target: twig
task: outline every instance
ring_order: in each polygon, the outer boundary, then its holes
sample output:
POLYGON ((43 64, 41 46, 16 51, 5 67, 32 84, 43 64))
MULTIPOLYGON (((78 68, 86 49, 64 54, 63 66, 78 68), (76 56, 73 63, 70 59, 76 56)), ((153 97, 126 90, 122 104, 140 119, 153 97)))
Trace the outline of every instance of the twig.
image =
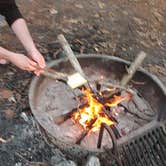
POLYGON ((141 82, 133 80, 131 80, 132 83, 136 85, 145 85, 147 83, 145 82, 141 82))
POLYGON ((16 157, 17 156, 26 162, 26 163, 29 162, 27 159, 17 152, 15 152, 16 157))
POLYGON ((104 129, 106 129, 112 140, 113 146, 113 154, 117 155, 118 153, 117 147, 117 143, 115 135, 111 128, 107 125, 108 124, 103 123, 102 122, 99 134, 98 145, 97 143, 97 148, 101 148, 101 145, 103 137, 104 129))
POLYGON ((28 160, 20 154, 17 152, 15 152, 16 157, 17 156, 26 162, 26 166, 27 164, 30 165, 38 165, 43 166, 41 165, 45 166, 47 165, 43 162, 32 162, 28 160))
POLYGON ((108 92, 107 94, 103 94, 103 102, 106 103, 106 101, 113 97, 113 96, 118 94, 121 93, 122 90, 120 89, 116 89, 116 90, 108 92))
POLYGON ((61 79, 66 81, 66 78, 69 76, 67 74, 59 72, 55 70, 50 68, 45 68, 47 67, 43 68, 39 67, 41 66, 35 65, 37 66, 33 66, 37 69, 43 71, 42 74, 43 75, 46 77, 49 77, 53 79, 61 79))
POLYGON ((123 90, 131 94, 132 95, 136 94, 135 93, 133 90, 127 87, 121 86, 122 85, 117 85, 110 83, 106 83, 101 81, 100 84, 105 86, 109 88, 111 87, 112 88, 123 90))

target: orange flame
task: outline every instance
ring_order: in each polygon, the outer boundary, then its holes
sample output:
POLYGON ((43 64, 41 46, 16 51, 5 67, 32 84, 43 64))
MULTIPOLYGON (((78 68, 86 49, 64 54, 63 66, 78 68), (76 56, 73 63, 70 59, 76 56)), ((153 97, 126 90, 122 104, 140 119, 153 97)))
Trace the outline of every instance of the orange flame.
MULTIPOLYGON (((85 93, 85 98, 83 99, 86 99, 89 105, 82 108, 80 108, 78 112, 73 113, 72 117, 74 120, 74 121, 78 122, 82 125, 85 130, 93 120, 96 119, 96 120, 92 125, 91 131, 93 131, 94 132, 99 130, 101 125, 101 123, 105 123, 109 126, 115 124, 115 122, 110 120, 108 116, 104 113, 103 108, 104 110, 104 106, 108 106, 111 107, 115 106, 121 102, 125 100, 130 100, 131 98, 131 94, 127 94, 129 93, 119 96, 115 96, 106 103, 104 105, 94 98, 93 93, 91 93, 89 89, 86 89, 82 91, 85 93)), ((111 89, 109 90, 113 90, 115 89, 111 89)), ((116 115, 118 114, 113 113, 116 115)))

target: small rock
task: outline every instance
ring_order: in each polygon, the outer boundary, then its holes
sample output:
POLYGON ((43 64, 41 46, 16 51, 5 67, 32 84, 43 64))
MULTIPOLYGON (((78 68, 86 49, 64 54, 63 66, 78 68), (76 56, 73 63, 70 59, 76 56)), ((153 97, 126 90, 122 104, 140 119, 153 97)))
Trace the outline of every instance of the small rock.
POLYGON ((68 160, 64 161, 63 161, 58 164, 54 165, 55 166, 76 166, 78 165, 74 162, 70 160, 66 161, 68 160))
POLYGON ((54 15, 59 13, 58 12, 56 9, 52 8, 50 9, 49 10, 50 14, 54 15))
POLYGON ((96 18, 100 18, 100 15, 97 13, 95 13, 94 16, 96 18))
POLYGON ((15 103, 16 103, 16 100, 14 96, 12 96, 8 98, 9 101, 15 103))
POLYGON ((98 4, 99 8, 102 9, 105 7, 105 3, 99 1, 98 4))
POLYGON ((28 122, 29 120, 29 119, 25 112, 22 112, 20 116, 24 119, 24 121, 28 122))
POLYGON ((58 164, 64 161, 66 161, 65 157, 64 156, 59 149, 55 149, 54 151, 55 155, 51 157, 51 166, 57 165, 58 164))
POLYGON ((16 166, 23 166, 22 163, 19 162, 14 165, 16 166))
POLYGON ((0 27, 3 27, 7 25, 7 24, 3 16, 0 16, 0 27))
POLYGON ((124 15, 128 15, 130 14, 126 11, 122 11, 124 15))
POLYGON ((94 156, 90 156, 89 158, 88 156, 88 159, 85 165, 86 166, 100 166, 100 162, 98 158, 94 156))

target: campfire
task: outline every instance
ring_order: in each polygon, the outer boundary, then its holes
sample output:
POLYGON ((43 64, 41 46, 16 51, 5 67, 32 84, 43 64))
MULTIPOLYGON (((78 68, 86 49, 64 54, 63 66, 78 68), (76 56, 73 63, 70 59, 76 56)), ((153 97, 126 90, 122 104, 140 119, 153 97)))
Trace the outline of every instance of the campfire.
MULTIPOLYGON (((144 137, 143 133, 155 128, 156 126, 161 128, 159 123, 155 120, 158 112, 162 115, 164 108, 159 108, 165 104, 163 89, 159 91, 159 85, 153 80, 154 78, 141 71, 132 74, 134 70, 133 66, 140 66, 140 61, 131 66, 131 73, 129 70, 126 77, 122 77, 126 75, 126 65, 130 66, 117 58, 106 56, 82 56, 79 61, 88 79, 88 84, 73 90, 62 81, 57 81, 46 78, 40 78, 34 81, 31 87, 30 102, 34 114, 40 124, 46 131, 47 135, 53 143, 70 155, 75 157, 81 159, 91 153, 109 152, 111 160, 115 160, 120 165, 127 160, 131 160, 128 156, 132 156, 132 161, 136 161, 131 154, 133 154, 136 159, 146 158, 145 154, 142 156, 141 150, 145 147, 146 152, 150 147, 153 151, 154 146, 152 146, 157 144, 154 137, 159 137, 156 133, 153 137, 153 133, 148 134, 144 137), (138 157, 135 153, 139 153, 138 157), (126 84, 130 81, 130 84, 126 84)), ((64 60, 60 60, 56 65, 55 69, 63 73, 74 73, 70 63, 64 60)), ((154 156, 158 159, 158 155, 154 156)), ((159 117, 160 119, 164 116, 160 116, 159 117)), ((148 153, 150 156, 151 150, 148 153)))
POLYGON ((89 131, 90 133, 90 131, 94 132, 100 130, 101 124, 104 123, 108 125, 109 126, 113 125, 117 122, 116 120, 116 116, 118 116, 118 113, 116 112, 116 108, 122 101, 126 101, 131 100, 132 96, 132 95, 128 93, 121 95, 112 95, 112 97, 105 99, 104 94, 108 94, 108 92, 116 90, 114 87, 113 89, 109 89, 104 92, 99 91, 95 94, 98 94, 96 95, 88 89, 84 89, 82 90, 85 95, 85 96, 82 97, 82 101, 87 104, 81 108, 79 108, 77 112, 73 113, 72 117, 74 121, 80 123, 83 128, 85 129, 90 128, 89 131))

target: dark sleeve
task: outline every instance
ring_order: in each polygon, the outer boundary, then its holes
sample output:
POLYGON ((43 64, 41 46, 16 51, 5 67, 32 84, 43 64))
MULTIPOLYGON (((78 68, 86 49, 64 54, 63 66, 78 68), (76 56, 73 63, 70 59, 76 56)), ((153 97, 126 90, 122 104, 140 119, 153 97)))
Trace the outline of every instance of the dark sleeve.
POLYGON ((11 26, 13 22, 19 18, 23 18, 14 0, 9 3, 3 3, 1 4, 0 2, 0 15, 1 13, 4 17, 5 16, 7 23, 8 21, 9 26, 11 26))

